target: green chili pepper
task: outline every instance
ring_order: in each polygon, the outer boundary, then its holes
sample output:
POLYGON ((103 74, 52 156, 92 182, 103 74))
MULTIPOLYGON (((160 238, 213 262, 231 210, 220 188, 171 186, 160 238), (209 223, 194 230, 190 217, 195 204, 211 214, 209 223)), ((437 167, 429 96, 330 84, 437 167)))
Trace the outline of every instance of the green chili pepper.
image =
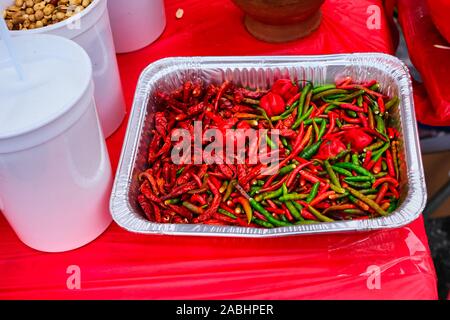
POLYGON ((290 145, 285 137, 280 137, 280 140, 285 148, 286 148, 290 151, 292 151, 292 149, 291 145, 290 145))
POLYGON ((233 219, 237 219, 237 217, 233 214, 229 212, 228 211, 221 208, 220 207, 217 211, 220 213, 233 219))
POLYGON ((320 141, 325 133, 327 126, 327 125, 326 121, 322 121, 319 131, 319 132, 318 136, 317 141, 320 141))
POLYGON ((335 120, 336 124, 340 129, 343 125, 339 118, 336 118, 335 120))
POLYGON ((296 208, 299 212, 302 212, 303 208, 303 206, 295 201, 292 201, 292 203, 296 208))
POLYGON ((393 199, 392 201, 391 199, 391 202, 387 210, 388 213, 392 213, 398 206, 398 202, 397 199, 393 199))
POLYGON ((337 161, 343 157, 350 153, 351 150, 347 149, 348 150, 344 150, 339 153, 336 156, 329 159, 331 161, 337 161))
POLYGON ((255 187, 251 187, 249 194, 249 195, 253 197, 254 196, 257 194, 258 194, 259 190, 263 187, 259 186, 253 186, 255 187))
POLYGON ((385 104, 385 108, 387 111, 391 109, 393 106, 394 108, 397 107, 399 105, 400 99, 396 96, 395 96, 385 104))
POLYGON ((308 196, 308 194, 303 194, 293 193, 289 193, 291 194, 281 195, 283 196, 279 197, 279 200, 284 202, 285 201, 302 200, 307 198, 308 196))
POLYGON ((353 177, 348 177, 344 178, 344 181, 347 182, 361 182, 372 181, 372 178, 369 176, 351 176, 353 177))
POLYGON ((309 125, 313 123, 313 121, 317 123, 318 124, 322 124, 322 123, 327 121, 326 119, 322 118, 315 117, 317 118, 308 119, 304 121, 304 125, 309 125))
POLYGON ((294 224, 296 225, 300 225, 311 224, 315 224, 319 223, 318 221, 310 220, 302 220, 304 221, 299 221, 294 224))
POLYGON ((176 175, 177 177, 184 171, 185 167, 183 167, 181 168, 176 171, 176 175))
POLYGON ((266 112, 263 108, 259 107, 257 107, 257 110, 259 110, 264 118, 264 119, 268 121, 270 127, 272 128, 273 126, 271 119, 269 118, 266 112))
POLYGON ((312 106, 304 115, 297 119, 293 126, 292 127, 294 130, 298 128, 302 122, 310 116, 314 108, 312 106))
POLYGON ((338 107, 337 105, 333 105, 333 104, 329 106, 324 110, 325 115, 326 114, 327 114, 334 109, 338 107))
MULTIPOLYGON (((304 220, 300 213, 296 208, 291 201, 286 201, 285 204, 287 208, 292 215, 296 220, 300 220, 300 221, 304 220)), ((284 183, 282 188, 283 192, 283 196, 289 195, 288 194, 288 190, 286 184, 284 183)))
POLYGON ((369 105, 375 115, 381 114, 380 113, 379 107, 377 103, 377 102, 372 99, 371 98, 367 96, 371 103, 369 105))
POLYGON ((386 172, 381 172, 379 173, 374 175, 374 176, 376 179, 387 176, 388 173, 386 172))
POLYGON ((373 174, 366 169, 360 166, 356 165, 352 163, 346 162, 342 162, 340 163, 336 163, 334 166, 350 170, 352 170, 361 175, 369 176, 370 177, 374 180, 374 178, 373 174))
POLYGON ((228 185, 222 200, 224 202, 228 199, 233 191, 235 186, 237 182, 236 180, 232 180, 228 185))
POLYGON ((275 226, 283 227, 284 226, 289 226, 292 224, 275 219, 270 212, 269 212, 260 204, 254 199, 250 197, 249 201, 252 207, 257 211, 263 215, 268 221, 269 222, 275 226))
POLYGON ((340 99, 337 99, 337 101, 346 101, 351 100, 357 97, 362 97, 362 95, 366 92, 363 90, 359 90, 349 94, 345 95, 345 97, 340 99))
POLYGON ((369 87, 370 90, 375 91, 375 92, 379 90, 380 86, 380 84, 378 83, 376 83, 369 87))
POLYGON ((362 189, 364 190, 359 190, 359 192, 366 195, 369 194, 377 194, 378 192, 378 190, 376 189, 362 189))
POLYGON ((330 184, 330 188, 334 191, 340 194, 344 194, 345 193, 345 189, 344 189, 341 187, 339 187, 333 184, 330 184))
POLYGON ((309 195, 305 201, 308 203, 309 203, 315 199, 318 193, 319 185, 320 187, 320 182, 316 182, 312 187, 309 195))
POLYGON ((359 107, 363 107, 363 96, 361 95, 359 95, 357 99, 357 104, 359 107))
POLYGON ((305 108, 304 104, 305 104, 306 97, 311 89, 312 86, 311 83, 307 83, 302 90, 301 94, 297 108, 297 119, 298 121, 303 114, 304 114, 305 108))
POLYGON ((347 90, 339 89, 329 89, 315 94, 313 93, 312 101, 314 101, 331 95, 340 94, 345 94, 349 92, 347 90))
POLYGON ((280 175, 284 175, 291 172, 292 171, 298 166, 294 163, 295 164, 292 164, 285 166, 279 170, 278 174, 280 175))
POLYGON ((255 200, 259 202, 263 200, 273 199, 276 198, 280 198, 278 197, 282 196, 283 192, 282 188, 278 188, 280 189, 273 191, 261 194, 256 197, 255 200))
POLYGON ((372 151, 377 149, 383 146, 384 145, 384 141, 380 140, 381 141, 378 141, 370 145, 365 148, 364 147, 364 151, 372 150, 372 151))
POLYGON ((308 206, 308 210, 317 218, 321 221, 324 222, 333 222, 334 220, 321 214, 320 212, 311 206, 308 206))
POLYGON ((165 206, 166 205, 173 204, 177 204, 181 202, 181 199, 179 198, 172 198, 174 199, 169 199, 164 201, 165 206))
POLYGON ((349 117, 353 118, 357 118, 358 116, 358 115, 355 111, 351 110, 346 110, 346 113, 349 117))
POLYGON ((371 182, 358 182, 350 181, 346 181, 347 184, 360 189, 363 188, 370 188, 372 184, 371 182))
POLYGON ((341 186, 340 182, 328 160, 325 160, 324 162, 325 168, 330 178, 332 184, 337 187, 338 193, 344 193, 345 191, 341 186))
POLYGON ((280 215, 280 219, 284 222, 289 222, 285 215, 280 215))
POLYGON ((372 200, 367 198, 366 196, 354 189, 349 187, 345 188, 354 196, 359 199, 373 209, 379 214, 384 216, 387 215, 387 212, 382 209, 377 203, 372 200))
POLYGON ((385 129, 385 124, 383 118, 379 115, 375 115, 376 125, 376 129, 379 133, 384 134, 385 134, 386 130, 385 129))
POLYGON ((385 160, 382 160, 382 164, 381 162, 382 167, 382 171, 387 171, 388 167, 387 169, 387 164, 385 160))
POLYGON ((312 124, 313 124, 314 132, 316 137, 316 141, 318 141, 319 133, 319 128, 317 124, 314 120, 314 118, 312 124))
POLYGON ((382 155, 383 155, 386 150, 390 148, 390 143, 386 143, 383 147, 374 153, 372 155, 372 160, 374 161, 378 161, 382 155))
MULTIPOLYGON (((274 225, 266 221, 259 219, 255 217, 252 218, 252 222, 254 222, 256 224, 266 228, 274 228, 274 225)), ((282 222, 285 223, 287 222, 282 222)))
POLYGON ((357 166, 360 166, 359 157, 358 159, 358 154, 353 153, 351 157, 352 161, 353 164, 357 166))
POLYGON ((219 190, 220 193, 224 193, 226 190, 229 182, 226 180, 225 180, 219 190))
POLYGON ((345 213, 352 214, 364 214, 364 211, 359 209, 346 209, 342 211, 345 213))
POLYGON ((302 158, 309 160, 310 159, 317 153, 322 143, 322 141, 319 141, 306 148, 301 152, 299 156, 302 158))
POLYGON ((278 145, 276 145, 269 137, 267 133, 266 136, 266 141, 268 146, 272 149, 278 149, 278 145))
POLYGON ((314 93, 312 94, 315 94, 328 90, 337 88, 335 84, 325 84, 327 85, 318 86, 314 88, 312 92, 314 93))
POLYGON ((201 214, 205 211, 203 209, 189 202, 183 200, 182 205, 190 211, 197 214, 201 214))

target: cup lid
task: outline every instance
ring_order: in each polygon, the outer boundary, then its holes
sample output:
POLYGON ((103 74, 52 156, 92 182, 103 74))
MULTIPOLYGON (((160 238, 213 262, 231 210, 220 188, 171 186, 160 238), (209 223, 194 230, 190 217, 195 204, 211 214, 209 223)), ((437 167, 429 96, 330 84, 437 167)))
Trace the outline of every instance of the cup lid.
MULTIPOLYGON (((57 36, 47 35, 28 35, 17 37, 12 39, 25 73, 26 79, 22 82, 16 74, 13 66, 10 62, 3 41, 0 41, 0 142, 32 132, 39 136, 39 130, 61 117, 77 104, 86 92, 91 84, 92 74, 92 66, 89 57, 81 47, 72 41, 57 36)), ((64 126, 64 122, 59 122, 64 126)))

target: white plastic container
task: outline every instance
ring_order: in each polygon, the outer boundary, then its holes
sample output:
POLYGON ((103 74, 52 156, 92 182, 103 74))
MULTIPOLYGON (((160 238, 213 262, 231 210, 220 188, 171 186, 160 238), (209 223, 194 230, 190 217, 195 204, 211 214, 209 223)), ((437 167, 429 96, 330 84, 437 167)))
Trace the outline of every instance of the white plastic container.
POLYGON ((138 50, 154 42, 162 33, 166 25, 166 19, 164 5, 164 0, 108 0, 108 8, 115 45, 116 53, 124 53, 138 50))
MULTIPOLYGON (((125 115, 125 106, 113 41, 107 8, 107 0, 94 0, 86 9, 68 19, 58 23, 41 28, 31 30, 17 31, 12 31, 12 35, 37 34, 51 34, 61 36, 73 40, 85 49, 92 61, 93 69, 93 75, 95 86, 95 97, 98 113, 105 137, 109 136, 119 127, 123 120, 125 115)), ((13 0, 0 0, 0 5, 1 11, 13 3, 13 0)))
POLYGON ((7 60, 4 44, 0 40, 0 209, 21 240, 30 247, 47 252, 62 252, 80 247, 98 237, 111 223, 108 204, 112 181, 112 173, 103 135, 101 131, 95 106, 91 62, 85 51, 77 44, 64 38, 48 35, 30 35, 12 38, 26 74, 26 81, 20 81, 13 68, 7 60))

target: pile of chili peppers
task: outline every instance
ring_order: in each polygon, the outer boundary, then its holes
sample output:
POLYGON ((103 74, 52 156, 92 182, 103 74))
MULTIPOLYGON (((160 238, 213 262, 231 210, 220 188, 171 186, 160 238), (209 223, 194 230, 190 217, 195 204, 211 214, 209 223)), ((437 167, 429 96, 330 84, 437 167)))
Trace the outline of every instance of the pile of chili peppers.
POLYGON ((399 193, 399 133, 392 127, 388 127, 389 111, 399 105, 398 97, 389 98, 379 91, 381 85, 375 80, 364 83, 354 83, 350 77, 336 83, 318 86, 306 81, 294 82, 288 79, 279 79, 269 91, 251 90, 226 82, 219 86, 188 81, 180 88, 172 92, 158 92, 155 96, 157 107, 154 130, 148 133, 151 139, 148 155, 148 169, 139 175, 140 191, 137 200, 148 220, 159 223, 225 225, 268 228, 342 220, 369 219, 387 215, 398 207, 399 193), (281 164, 271 176, 261 175, 264 164, 174 164, 170 158, 172 148, 171 133, 175 128, 183 128, 193 133, 193 121, 202 121, 203 129, 216 128, 220 130, 253 128, 278 129, 281 137, 278 144, 268 141, 270 150, 278 150, 281 164))

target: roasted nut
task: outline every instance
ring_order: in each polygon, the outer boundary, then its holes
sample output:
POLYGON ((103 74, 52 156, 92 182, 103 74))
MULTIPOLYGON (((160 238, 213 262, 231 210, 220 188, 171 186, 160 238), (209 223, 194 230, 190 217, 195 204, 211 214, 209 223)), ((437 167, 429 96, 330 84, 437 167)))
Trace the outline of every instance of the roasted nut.
POLYGON ((12 4, 4 10, 2 15, 6 22, 9 29, 14 30, 31 29, 43 27, 62 21, 69 18, 74 15, 79 13, 89 6, 94 0, 11 0, 12 4))

